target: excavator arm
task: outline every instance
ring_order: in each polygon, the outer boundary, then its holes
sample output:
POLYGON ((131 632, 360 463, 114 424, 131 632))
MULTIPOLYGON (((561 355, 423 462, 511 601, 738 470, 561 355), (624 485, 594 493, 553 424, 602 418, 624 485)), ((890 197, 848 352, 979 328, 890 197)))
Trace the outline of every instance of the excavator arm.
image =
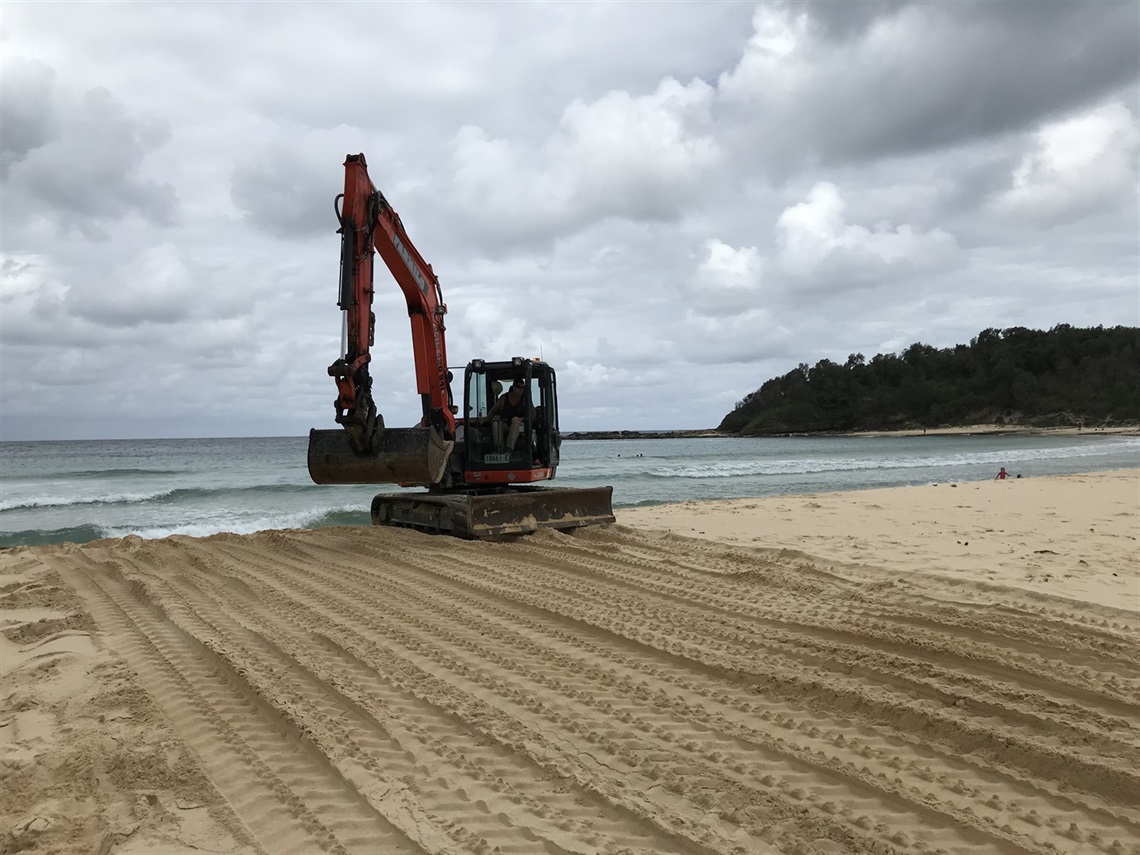
POLYGON ((370 179, 363 153, 346 156, 344 192, 335 200, 342 244, 338 304, 344 313, 343 354, 327 369, 337 385, 336 420, 345 430, 310 432, 309 472, 317 483, 370 483, 379 482, 437 484, 442 479, 446 461, 454 444, 455 424, 447 366, 444 317, 446 309, 437 277, 408 237, 399 216, 370 179), (418 428, 386 428, 372 396, 371 350, 375 343, 374 284, 374 259, 378 253, 405 296, 412 332, 417 391, 421 397, 423 417, 418 428))
POLYGON ((398 214, 370 180, 364 154, 350 155, 345 160, 345 186, 337 212, 342 240, 341 275, 338 304, 345 314, 345 353, 327 369, 337 383, 336 419, 348 432, 351 444, 360 453, 374 452, 384 427, 371 394, 372 377, 368 368, 375 334, 374 295, 374 256, 379 254, 404 294, 411 324, 417 389, 423 403, 423 425, 433 427, 446 437, 454 437, 455 425, 447 367, 444 317, 447 311, 437 277, 407 235, 398 214))

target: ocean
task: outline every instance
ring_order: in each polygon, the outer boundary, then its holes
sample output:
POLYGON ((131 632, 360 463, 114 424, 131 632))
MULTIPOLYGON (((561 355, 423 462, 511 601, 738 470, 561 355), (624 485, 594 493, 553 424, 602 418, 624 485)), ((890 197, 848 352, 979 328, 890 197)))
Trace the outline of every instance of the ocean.
MULTIPOLYGON (((306 470, 307 437, 263 438, 12 442, 0 443, 0 547, 86 541, 132 534, 151 539, 176 534, 203 536, 217 532, 250 533, 258 530, 368 524, 371 495, 391 487, 312 485, 306 470)), ((1089 472, 1140 466, 1140 437, 1112 435, 1046 436, 936 436, 635 439, 566 441, 554 486, 613 485, 616 508, 695 500, 756 497, 990 479, 1001 466, 1024 477, 1089 472)))

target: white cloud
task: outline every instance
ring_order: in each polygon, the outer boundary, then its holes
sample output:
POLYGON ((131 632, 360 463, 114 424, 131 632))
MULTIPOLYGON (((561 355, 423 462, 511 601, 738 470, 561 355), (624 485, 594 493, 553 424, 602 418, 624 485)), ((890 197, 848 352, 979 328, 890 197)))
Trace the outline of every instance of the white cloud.
POLYGON ((63 302, 68 288, 52 269, 50 259, 44 255, 21 254, 17 255, 4 255, 0 270, 0 326, 3 330, 5 343, 11 345, 26 345, 40 343, 52 335, 59 335, 62 331, 63 302))
POLYGON ((872 284, 929 267, 942 267, 952 262, 958 247, 954 237, 942 229, 921 232, 906 224, 895 226, 882 221, 871 228, 845 222, 846 203, 835 184, 823 181, 813 187, 806 200, 786 209, 778 219, 779 263, 782 271, 808 288, 842 288, 872 284))
POLYGON ((707 134, 712 88, 698 79, 685 86, 668 77, 649 95, 637 96, 615 90, 592 102, 574 101, 565 108, 555 132, 535 147, 520 139, 492 138, 482 127, 466 126, 456 136, 453 157, 455 201, 464 215, 472 218, 469 228, 493 239, 528 239, 579 229, 606 217, 658 220, 673 220, 699 189, 701 176, 720 157, 717 142, 707 134))
POLYGON ((574 203, 602 209, 618 196, 619 213, 650 219, 670 215, 678 197, 695 187, 700 172, 715 162, 720 150, 713 138, 701 132, 708 129, 712 87, 698 79, 684 85, 666 77, 651 95, 635 97, 624 91, 613 91, 593 103, 573 102, 563 113, 559 134, 551 141, 550 159, 573 165, 577 173, 574 203))
POLYGON ((1047 219, 1077 215, 1135 198, 1137 190, 1137 155, 1140 150, 1140 129, 1135 116, 1119 102, 1103 105, 1068 119, 1043 126, 1037 134, 1035 149, 1026 153, 1012 175, 1012 186, 996 198, 998 207, 1012 213, 1034 218, 1047 219))
MULTIPOLYGON (((82 91, 51 86, 52 75, 41 68, 38 73, 22 73, 6 87, 5 102, 11 99, 15 107, 6 108, 3 116, 5 140, 16 139, 16 144, 5 141, 1 172, 11 201, 5 205, 7 235, 14 235, 31 221, 36 210, 64 235, 104 239, 111 223, 133 216, 162 227, 175 224, 179 203, 171 183, 150 177, 144 165, 149 154, 169 141, 170 129, 162 119, 153 116, 132 114, 111 92, 100 86, 82 91), (28 95, 44 99, 31 108, 28 95)), ((27 70, 33 65, 14 61, 13 65, 27 70)))
POLYGON ((722 74, 718 81, 719 94, 726 100, 756 103, 759 99, 777 102, 788 99, 801 85, 802 54, 810 47, 810 20, 806 13, 793 14, 789 9, 759 5, 753 16, 753 32, 746 44, 739 60, 732 69, 722 74))
POLYGON ((756 247, 745 247, 735 248, 716 238, 705 240, 703 247, 704 254, 690 283, 690 292, 695 311, 705 315, 718 316, 737 313, 754 305, 760 298, 763 284, 765 264, 756 247))

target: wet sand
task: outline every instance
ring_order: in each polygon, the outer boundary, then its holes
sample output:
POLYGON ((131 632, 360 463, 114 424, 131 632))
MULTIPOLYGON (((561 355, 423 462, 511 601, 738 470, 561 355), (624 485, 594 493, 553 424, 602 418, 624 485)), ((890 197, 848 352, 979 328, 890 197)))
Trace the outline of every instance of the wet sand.
POLYGON ((392 529, 348 528, 11 549, 0 552, 0 770, 0 852, 113 853, 788 853, 1132 853, 1140 851, 1140 718, 1140 471, 620 511, 616 527, 475 544, 392 529))

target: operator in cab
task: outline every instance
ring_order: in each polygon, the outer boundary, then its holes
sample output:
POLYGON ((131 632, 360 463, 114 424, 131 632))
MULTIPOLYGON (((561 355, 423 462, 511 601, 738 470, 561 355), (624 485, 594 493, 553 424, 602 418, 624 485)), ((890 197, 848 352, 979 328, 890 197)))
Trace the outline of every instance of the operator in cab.
POLYGON ((516 377, 506 393, 497 400, 488 413, 487 418, 491 420, 493 441, 498 449, 504 446, 504 433, 506 433, 505 444, 507 449, 513 449, 519 436, 524 429, 528 413, 533 411, 527 390, 527 380, 523 377, 516 377))

